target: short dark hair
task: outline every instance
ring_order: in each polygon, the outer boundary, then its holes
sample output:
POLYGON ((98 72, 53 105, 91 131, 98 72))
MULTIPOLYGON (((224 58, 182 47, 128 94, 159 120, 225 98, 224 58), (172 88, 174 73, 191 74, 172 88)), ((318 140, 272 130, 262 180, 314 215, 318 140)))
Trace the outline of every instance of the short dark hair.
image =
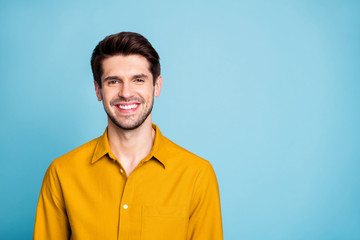
POLYGON ((150 65, 150 71, 153 77, 153 83, 155 84, 156 79, 160 74, 160 68, 159 55, 147 39, 143 36, 137 33, 131 32, 122 32, 108 36, 98 43, 93 52, 91 59, 91 66, 93 74, 94 79, 98 84, 101 89, 101 77, 103 73, 102 63, 104 59, 114 56, 118 55, 122 55, 126 56, 135 54, 140 55, 146 58, 150 65))

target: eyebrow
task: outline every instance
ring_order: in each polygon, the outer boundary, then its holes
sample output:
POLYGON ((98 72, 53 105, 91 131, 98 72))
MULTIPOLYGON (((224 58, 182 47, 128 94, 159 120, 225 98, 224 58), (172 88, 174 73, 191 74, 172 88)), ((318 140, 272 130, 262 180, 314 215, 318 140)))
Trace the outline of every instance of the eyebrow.
POLYGON ((120 78, 116 76, 109 76, 104 79, 103 80, 104 82, 108 80, 120 80, 120 78))
MULTIPOLYGON (((131 77, 133 79, 141 78, 145 78, 147 79, 149 78, 148 75, 142 73, 140 74, 136 74, 131 77)), ((121 80, 121 78, 117 76, 109 76, 105 78, 104 78, 103 82, 104 80, 104 82, 108 80, 121 80)))
POLYGON ((149 78, 146 74, 140 73, 142 74, 137 74, 132 77, 133 79, 138 78, 144 78, 148 79, 149 78))

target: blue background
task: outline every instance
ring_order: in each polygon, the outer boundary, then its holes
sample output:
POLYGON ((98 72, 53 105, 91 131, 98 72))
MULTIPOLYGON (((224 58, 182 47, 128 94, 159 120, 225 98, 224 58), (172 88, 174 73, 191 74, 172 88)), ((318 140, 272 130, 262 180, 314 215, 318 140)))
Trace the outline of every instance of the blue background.
POLYGON ((360 71, 360 1, 113 1, 109 0, 101 1, 15 1, 0 2, 1 37, 0 42, 0 121, 1 125, 0 212, 0 239, 31 239, 38 196, 45 171, 53 159, 100 135, 106 127, 106 117, 101 104, 96 101, 89 60, 94 46, 107 35, 121 31, 136 31, 146 36, 160 54, 164 81, 161 96, 155 102, 153 118, 164 134, 178 144, 207 159, 213 164, 220 184, 225 239, 317 239, 360 239, 360 113, 359 109, 360 71))

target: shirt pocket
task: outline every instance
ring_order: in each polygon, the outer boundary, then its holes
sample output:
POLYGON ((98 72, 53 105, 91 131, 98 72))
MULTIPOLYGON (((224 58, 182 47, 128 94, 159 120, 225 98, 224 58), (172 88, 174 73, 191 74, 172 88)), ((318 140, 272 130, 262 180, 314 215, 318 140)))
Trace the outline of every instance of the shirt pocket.
POLYGON ((169 206, 142 206, 142 223, 141 240, 182 240, 186 239, 187 227, 188 222, 187 217, 187 212, 185 207, 169 206))

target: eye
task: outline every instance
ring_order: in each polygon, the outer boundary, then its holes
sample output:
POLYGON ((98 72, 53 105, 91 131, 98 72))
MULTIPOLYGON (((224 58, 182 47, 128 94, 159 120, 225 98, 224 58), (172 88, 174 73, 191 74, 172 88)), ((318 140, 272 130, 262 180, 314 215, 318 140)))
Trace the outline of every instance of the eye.
POLYGON ((135 82, 139 83, 143 83, 144 81, 144 80, 140 78, 136 78, 138 79, 135 79, 135 82))
POLYGON ((108 83, 108 85, 114 85, 118 83, 120 81, 116 80, 110 80, 106 83, 108 83))

